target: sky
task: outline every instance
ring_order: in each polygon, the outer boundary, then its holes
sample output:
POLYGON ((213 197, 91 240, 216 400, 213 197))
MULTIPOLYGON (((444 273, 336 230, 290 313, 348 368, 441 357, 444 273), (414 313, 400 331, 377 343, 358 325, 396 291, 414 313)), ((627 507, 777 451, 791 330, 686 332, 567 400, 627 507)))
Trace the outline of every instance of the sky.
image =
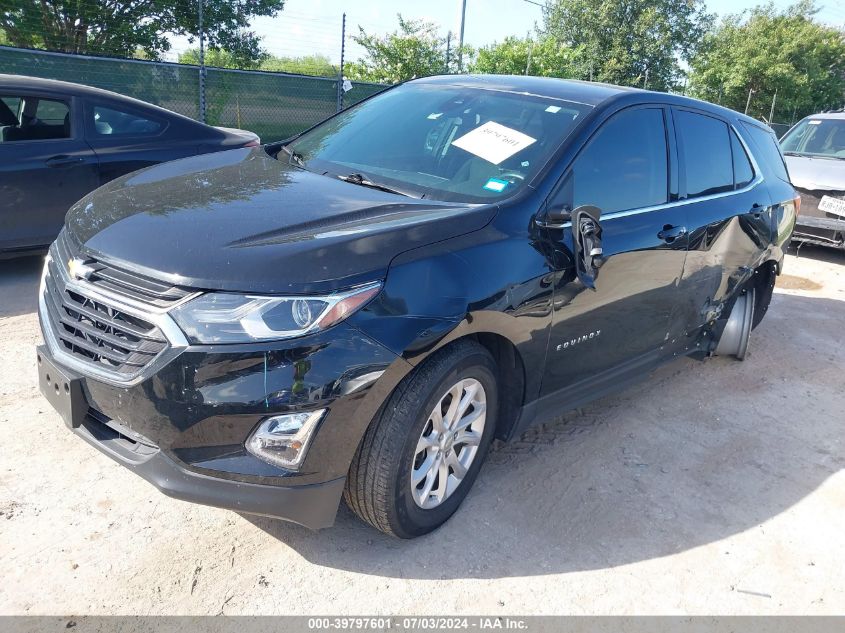
MULTIPOLYGON (((352 0, 287 0, 283 11, 276 18, 257 18, 251 27, 263 38, 263 45, 270 53, 281 56, 299 56, 316 53, 326 54, 335 64, 340 60, 341 17, 345 10, 347 17, 346 60, 355 60, 363 54, 361 48, 351 40, 351 35, 358 34, 359 25, 369 33, 382 34, 395 30, 397 26, 396 14, 401 13, 404 18, 423 19, 438 24, 443 35, 450 30, 457 35, 459 29, 461 0, 352 0)), ((510 35, 526 36, 542 18, 542 8, 525 0, 467 0, 465 28, 465 42, 477 47, 499 41, 510 35)), ((721 16, 753 7, 764 0, 706 0, 708 10, 721 16)), ((818 3, 822 10, 817 16, 820 21, 845 27, 845 5, 836 0, 818 3)), ((774 4, 781 8, 793 3, 789 0, 775 0, 774 4)))

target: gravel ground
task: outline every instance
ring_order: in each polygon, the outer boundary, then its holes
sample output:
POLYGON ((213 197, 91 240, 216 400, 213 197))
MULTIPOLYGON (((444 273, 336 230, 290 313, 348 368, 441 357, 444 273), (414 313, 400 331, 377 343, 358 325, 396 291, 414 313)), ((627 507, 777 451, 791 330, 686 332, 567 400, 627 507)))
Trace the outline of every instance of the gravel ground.
POLYGON ((845 614, 845 449, 843 445, 845 366, 845 255, 804 247, 799 257, 789 256, 769 313, 755 334, 745 363, 719 357, 702 363, 684 359, 659 370, 649 381, 530 432, 513 444, 495 447, 463 508, 439 531, 411 542, 395 540, 364 526, 343 506, 334 528, 316 533, 297 526, 171 500, 73 435, 37 392, 34 347, 40 338, 34 307, 40 261, 34 258, 0 263, 0 614, 593 614, 845 614))

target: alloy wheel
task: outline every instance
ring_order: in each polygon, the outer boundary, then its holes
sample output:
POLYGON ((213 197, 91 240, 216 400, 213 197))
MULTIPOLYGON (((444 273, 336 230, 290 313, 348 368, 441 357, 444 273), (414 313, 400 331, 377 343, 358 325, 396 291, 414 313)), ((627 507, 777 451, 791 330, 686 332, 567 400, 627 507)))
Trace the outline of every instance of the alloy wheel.
POLYGON ((462 483, 478 452, 486 420, 486 394, 481 382, 472 378, 466 378, 456 383, 440 398, 430 414, 416 446, 410 477, 412 493, 415 502, 421 509, 431 509, 441 505, 462 483))

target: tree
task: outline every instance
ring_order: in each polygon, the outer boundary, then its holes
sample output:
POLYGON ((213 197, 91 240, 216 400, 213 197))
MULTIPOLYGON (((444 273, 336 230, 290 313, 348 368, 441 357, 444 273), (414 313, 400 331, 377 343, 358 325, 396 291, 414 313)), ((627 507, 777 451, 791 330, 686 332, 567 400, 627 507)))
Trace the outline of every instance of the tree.
POLYGON ((277 57, 273 56, 269 57, 259 65, 260 70, 291 73, 306 75, 328 77, 334 78, 338 76, 339 69, 337 65, 332 64, 328 56, 320 54, 315 54, 298 57, 277 57))
POLYGON ((491 74, 509 74, 545 76, 569 78, 578 76, 578 59, 580 52, 561 44, 554 38, 546 36, 538 39, 528 37, 524 38, 508 37, 502 42, 480 48, 470 67, 471 72, 491 74))
MULTIPOLYGON (((381 37, 369 34, 359 25, 359 35, 352 38, 367 51, 365 57, 345 66, 344 75, 354 80, 393 83, 414 78, 457 71, 459 55, 457 47, 447 47, 447 39, 439 35, 437 27, 434 23, 417 20, 407 20, 398 14, 399 30, 381 37)), ((464 58, 471 55, 471 49, 465 47, 463 51, 464 58)))
MULTIPOLYGON (((337 66, 333 65, 327 56, 320 54, 309 55, 298 57, 277 57, 264 53, 259 59, 249 60, 238 59, 229 51, 221 49, 208 49, 205 54, 205 66, 229 69, 258 70, 270 72, 282 72, 305 75, 337 78, 339 70, 337 66)), ((184 64, 199 65, 199 48, 191 48, 179 55, 178 62, 184 64)))
POLYGON ((689 62, 705 33, 712 26, 713 17, 705 11, 702 0, 547 0, 543 13, 543 25, 541 33, 583 53, 579 58, 579 78, 624 85, 645 86, 656 90, 667 90, 677 86, 682 73, 678 61, 689 62))
MULTIPOLYGON (((161 55, 170 50, 170 35, 187 36, 192 43, 198 36, 198 0, 0 0, 0 29, 4 30, 10 43, 15 46, 37 48, 73 53, 84 53, 126 57, 133 56, 139 48, 151 59, 160 59, 161 55)), ((258 36, 246 28, 254 16, 272 16, 282 10, 285 0, 202 0, 204 33, 209 47, 225 49, 241 60, 254 60, 261 56, 258 36)))
MULTIPOLYGON (((269 57, 264 53, 259 53, 257 59, 246 59, 240 58, 228 50, 217 48, 209 48, 204 55, 204 62, 206 66, 230 69, 242 69, 249 70, 256 69, 269 57)), ((178 58, 178 63, 198 65, 200 64, 199 48, 191 48, 180 54, 178 58)))
POLYGON ((825 109, 842 106, 845 89, 845 34, 842 30, 821 24, 813 19, 817 10, 812 0, 805 0, 780 12, 771 4, 726 17, 705 40, 701 54, 692 61, 690 83, 693 94, 743 112, 748 101, 750 115, 768 118, 775 99, 776 111, 783 113, 782 119, 804 116, 825 109))

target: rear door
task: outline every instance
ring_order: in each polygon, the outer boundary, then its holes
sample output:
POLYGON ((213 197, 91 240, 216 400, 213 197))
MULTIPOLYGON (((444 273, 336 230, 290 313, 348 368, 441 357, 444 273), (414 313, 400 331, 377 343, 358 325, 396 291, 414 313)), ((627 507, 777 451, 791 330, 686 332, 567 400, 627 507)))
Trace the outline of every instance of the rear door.
MULTIPOLYGON (((553 321, 543 393, 548 394, 584 382, 588 387, 598 375, 622 369, 625 365, 658 355, 670 340, 670 329, 677 300, 677 286, 683 271, 686 249, 686 207, 675 205, 674 146, 668 109, 656 105, 630 108, 613 115, 599 128, 568 169, 552 202, 575 210, 583 204, 601 208, 603 261, 592 289, 585 286, 569 266, 559 272, 555 289, 553 321)), ((556 249, 569 256, 559 258, 561 262, 573 261, 575 250, 571 228, 548 230, 548 237, 556 249)))
POLYGON ((100 185, 123 175, 159 163, 195 155, 204 139, 191 134, 179 119, 170 119, 160 112, 122 103, 88 98, 85 108, 85 123, 87 140, 96 153, 100 164, 100 185))
POLYGON ((49 244, 57 235, 63 224, 65 215, 70 206, 98 185, 97 158, 83 138, 77 100, 24 92, 8 91, 1 95, 3 119, 0 126, 0 250, 23 249, 49 244))
POLYGON ((708 113, 686 108, 674 108, 673 113, 679 152, 681 198, 686 202, 690 232, 689 250, 682 286, 684 318, 694 332, 721 315, 724 301, 732 296, 737 287, 759 263, 761 257, 771 241, 773 222, 771 201, 759 169, 742 138, 728 121, 708 113))

